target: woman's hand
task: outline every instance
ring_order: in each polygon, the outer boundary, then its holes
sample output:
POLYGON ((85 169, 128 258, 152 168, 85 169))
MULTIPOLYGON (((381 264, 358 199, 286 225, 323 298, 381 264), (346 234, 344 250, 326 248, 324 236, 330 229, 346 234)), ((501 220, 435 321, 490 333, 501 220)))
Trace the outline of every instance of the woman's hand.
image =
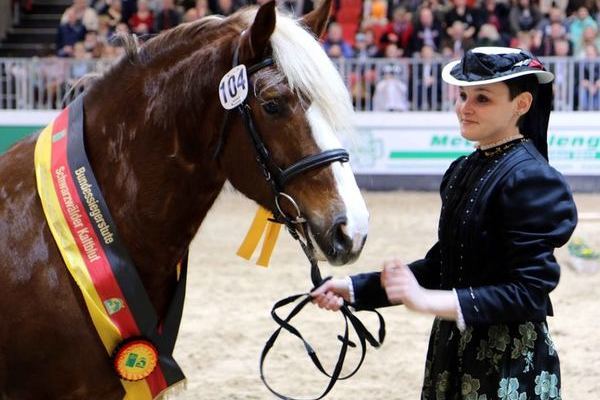
POLYGON ((419 285, 411 270, 399 260, 394 259, 384 262, 384 267, 381 276, 381 282, 386 292, 389 301, 393 304, 403 304, 411 310, 419 312, 429 312, 429 304, 428 291, 419 285))
POLYGON ((330 279, 314 290, 311 294, 313 298, 312 302, 316 304, 321 308, 333 311, 337 311, 342 307, 345 299, 348 303, 350 300, 350 293, 347 280, 345 279, 330 279))

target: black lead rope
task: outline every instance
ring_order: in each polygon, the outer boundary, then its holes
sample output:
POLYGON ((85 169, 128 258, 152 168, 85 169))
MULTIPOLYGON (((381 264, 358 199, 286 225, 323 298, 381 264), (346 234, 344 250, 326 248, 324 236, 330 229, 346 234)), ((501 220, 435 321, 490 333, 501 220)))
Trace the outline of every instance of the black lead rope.
MULTIPOLYGON (((385 337, 385 322, 380 313, 375 310, 366 310, 374 312, 377 316, 379 321, 378 341, 373 336, 359 319, 353 313, 345 301, 340 310, 344 318, 344 335, 338 337, 342 343, 336 364, 331 374, 326 371, 319 359, 314 348, 290 322, 307 304, 311 303, 312 297, 310 293, 304 293, 291 296, 276 302, 271 311, 272 318, 279 326, 267 341, 261 354, 260 361, 260 373, 261 379, 270 392, 279 398, 285 400, 300 400, 292 397, 283 395, 272 388, 267 382, 264 372, 264 363, 269 352, 274 345, 282 330, 289 332, 303 342, 306 351, 312 362, 320 372, 330 378, 328 385, 321 395, 313 400, 323 399, 331 390, 337 381, 351 378, 360 368, 366 355, 367 343, 376 348, 380 347, 385 337), (353 327, 361 348, 361 355, 358 363, 353 371, 344 376, 341 375, 348 347, 357 347, 349 338, 349 324, 353 327), (280 308, 300 300, 285 318, 281 318, 276 311, 280 308)), ((322 279, 317 262, 313 255, 313 246, 307 233, 305 242, 300 238, 296 229, 292 224, 286 223, 289 232, 300 244, 311 265, 311 277, 314 287, 311 292, 331 278, 322 279)), ((306 222, 302 226, 306 233, 306 222)))

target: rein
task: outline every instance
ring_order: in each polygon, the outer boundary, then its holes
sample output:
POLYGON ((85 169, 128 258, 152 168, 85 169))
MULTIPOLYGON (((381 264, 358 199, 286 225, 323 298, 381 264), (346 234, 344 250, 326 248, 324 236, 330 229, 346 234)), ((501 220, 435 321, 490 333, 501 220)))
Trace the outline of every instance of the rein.
MULTIPOLYGON (((276 391, 268 384, 264 372, 264 364, 268 354, 282 331, 285 330, 302 341, 309 357, 319 371, 331 379, 321 395, 313 400, 323 399, 338 381, 350 378, 360 369, 366 354, 367 343, 376 348, 383 343, 385 335, 385 322, 380 313, 375 310, 366 310, 376 313, 379 321, 378 339, 376 339, 353 312, 346 301, 340 310, 345 321, 344 336, 338 335, 338 339, 342 342, 336 365, 331 373, 327 372, 320 361, 313 347, 290 322, 307 304, 311 303, 312 297, 310 292, 290 296, 275 303, 271 311, 272 318, 279 326, 266 342, 260 357, 260 373, 261 379, 268 390, 280 399, 289 400, 297 400, 292 397, 286 396, 276 391), (351 373, 342 376, 342 371, 348 347, 356 347, 356 344, 349 339, 350 325, 354 330, 361 347, 361 358, 351 373), (298 302, 285 318, 278 316, 277 309, 298 302)), ((273 212, 274 221, 285 225, 291 236, 298 241, 311 266, 311 281, 314 286, 311 292, 332 277, 323 279, 314 254, 315 250, 309 235, 308 224, 295 200, 283 191, 286 183, 306 171, 325 166, 337 161, 349 162, 349 153, 344 149, 333 149, 305 157, 283 170, 274 163, 267 148, 254 124, 249 104, 245 99, 235 109, 239 112, 256 152, 256 160, 260 167, 265 179, 269 183, 274 195, 276 208, 273 212), (296 211, 296 215, 292 217, 284 212, 280 203, 281 199, 289 202, 296 211), (300 228, 304 234, 304 241, 298 232, 300 228)), ((226 129, 230 114, 228 109, 223 119, 217 145, 212 159, 218 158, 224 145, 226 129)), ((274 60, 269 57, 247 68, 248 78, 260 69, 275 65, 274 60)), ((239 43, 234 53, 233 67, 238 66, 239 43)))

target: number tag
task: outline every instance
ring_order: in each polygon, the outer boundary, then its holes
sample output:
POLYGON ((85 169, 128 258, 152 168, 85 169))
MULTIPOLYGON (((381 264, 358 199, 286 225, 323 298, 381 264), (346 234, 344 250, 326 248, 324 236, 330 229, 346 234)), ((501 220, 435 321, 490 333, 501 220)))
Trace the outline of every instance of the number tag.
POLYGON ((238 106, 246 99, 248 92, 248 82, 246 69, 245 65, 238 65, 225 74, 221 80, 219 86, 219 97, 223 107, 228 110, 232 109, 238 106))

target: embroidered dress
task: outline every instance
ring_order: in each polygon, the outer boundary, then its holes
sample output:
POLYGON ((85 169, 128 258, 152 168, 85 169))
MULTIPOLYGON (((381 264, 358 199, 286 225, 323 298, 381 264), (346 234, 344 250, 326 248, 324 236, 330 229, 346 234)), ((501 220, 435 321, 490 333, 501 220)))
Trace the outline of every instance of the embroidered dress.
MULTIPOLYGON (((479 400, 504 399, 508 400, 561 399, 559 360, 547 328, 546 316, 554 314, 548 294, 557 284, 561 272, 552 252, 567 242, 576 225, 576 211, 571 193, 562 176, 550 166, 528 139, 518 139, 490 149, 478 150, 455 161, 446 173, 441 184, 442 205, 437 242, 423 259, 409 265, 420 285, 429 289, 456 290, 466 327, 461 333, 455 321, 434 320, 428 350, 422 394, 422 400, 479 400)), ((357 309, 385 306, 389 303, 379 282, 378 272, 352 276, 357 309)))
MULTIPOLYGON (((473 316, 467 317, 467 328, 461 333, 454 322, 436 319, 433 324, 427 359, 422 399, 427 400, 454 399, 477 400, 500 399, 505 400, 544 399, 560 399, 560 373, 559 360, 550 337, 544 315, 529 321, 523 321, 500 324, 473 324, 473 316)), ((439 229, 440 237, 440 282, 442 290, 469 285, 467 296, 477 308, 478 295, 470 289, 475 280, 484 279, 475 271, 483 260, 475 247, 486 242, 478 240, 477 235, 496 235, 491 245, 500 244, 504 252, 510 252, 503 240, 504 233, 494 234, 493 229, 504 226, 498 217, 508 205, 501 202, 517 200, 508 195, 502 200, 500 185, 494 185, 494 179, 505 170, 514 171, 518 168, 510 165, 515 163, 522 168, 527 163, 519 156, 528 148, 525 140, 516 140, 490 149, 478 150, 466 158, 457 162, 443 191, 443 203, 439 229), (481 204, 481 194, 491 200, 491 204, 481 204), (496 217, 487 214, 497 213, 496 217)), ((541 272, 537 277, 548 281, 547 286, 552 287, 556 285, 550 273, 541 272)), ((566 241, 572 230, 568 227, 555 233, 566 241)), ((549 300, 542 311, 552 313, 549 300)), ((469 302, 461 301, 461 309, 470 307, 469 302)), ((473 308, 474 314, 478 314, 484 310, 473 308)), ((523 238, 530 232, 521 232, 523 238)), ((527 208, 525 204, 513 204, 527 208)), ((512 312, 509 307, 504 312, 512 312)))

